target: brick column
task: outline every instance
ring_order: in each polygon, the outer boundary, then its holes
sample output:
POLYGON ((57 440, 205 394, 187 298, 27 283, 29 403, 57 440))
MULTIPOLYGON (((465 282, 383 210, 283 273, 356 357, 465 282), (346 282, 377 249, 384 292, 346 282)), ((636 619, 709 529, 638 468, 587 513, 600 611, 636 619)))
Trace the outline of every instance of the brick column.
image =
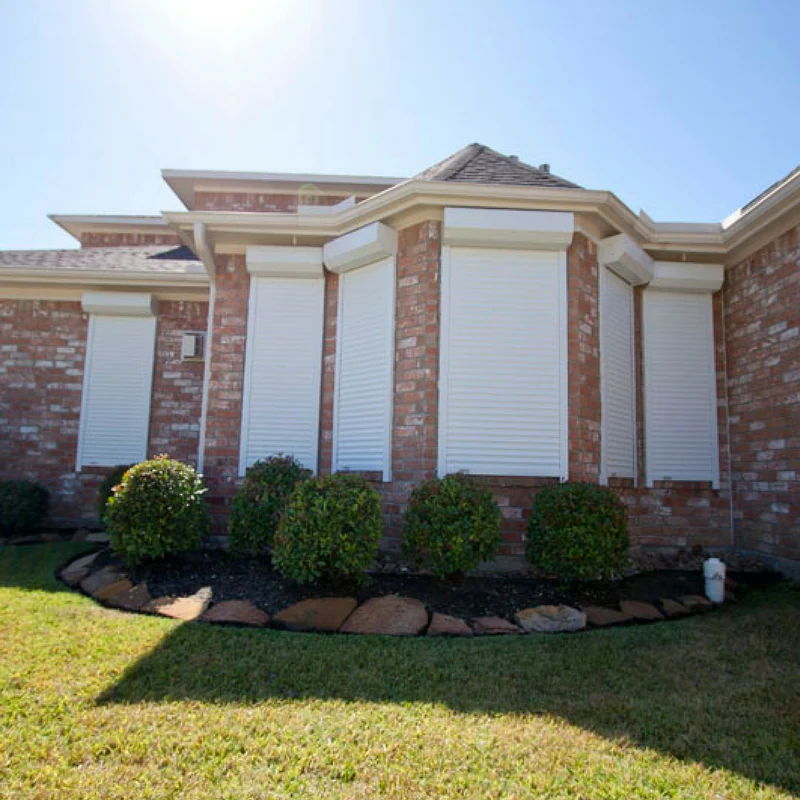
POLYGON ((393 483, 379 486, 383 495, 389 545, 396 544, 401 530, 402 514, 411 490, 414 486, 436 474, 437 463, 440 277, 441 250, 439 222, 429 221, 411 226, 399 232, 396 278, 395 345, 392 453, 393 483))
POLYGON ((321 388, 320 423, 319 456, 319 474, 330 474, 332 466, 333 420, 335 380, 339 275, 326 271, 325 278, 323 349, 323 358, 321 388))
POLYGON ((598 483, 601 463, 601 409, 599 319, 598 307, 599 289, 599 273, 596 245, 580 233, 576 233, 567 253, 568 313, 569 480, 598 483))
POLYGON ((211 357, 206 432, 204 473, 209 492, 209 499, 218 532, 224 532, 224 521, 239 483, 238 472, 243 394, 244 367, 249 289, 249 277, 246 271, 245 258, 241 255, 219 256, 211 351, 211 357))

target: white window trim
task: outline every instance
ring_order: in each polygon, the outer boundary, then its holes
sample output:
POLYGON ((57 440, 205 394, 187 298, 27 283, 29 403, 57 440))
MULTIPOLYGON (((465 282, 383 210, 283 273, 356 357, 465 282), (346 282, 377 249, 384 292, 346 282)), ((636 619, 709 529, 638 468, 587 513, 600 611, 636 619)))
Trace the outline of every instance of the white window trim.
MULTIPOLYGON (((382 470, 382 482, 392 482, 392 458, 394 402, 395 319, 396 275, 396 256, 390 255, 388 305, 387 311, 388 321, 386 334, 388 359, 386 365, 387 402, 385 412, 385 455, 382 470)), ((338 472, 338 450, 341 372, 343 317, 343 302, 345 274, 339 274, 337 305, 336 348, 334 382, 332 451, 331 472, 338 472)), ((378 262, 371 262, 370 266, 378 262)))
MULTIPOLYGON (((674 482, 710 481, 713 489, 718 490, 720 485, 719 423, 718 418, 718 402, 716 364, 716 342, 714 328, 713 298, 710 291, 704 291, 707 305, 707 331, 711 344, 709 356, 709 387, 711 400, 711 423, 714 434, 712 438, 712 469, 710 477, 691 479, 678 479, 674 482)), ((642 342, 644 369, 644 424, 645 446, 645 483, 647 488, 653 488, 656 481, 666 480, 661 477, 653 477, 649 461, 647 446, 649 435, 647 416, 649 390, 648 386, 652 380, 652 367, 647 355, 647 300, 648 292, 658 292, 658 288, 648 288, 644 293, 642 308, 642 342)))
MULTIPOLYGON (((443 245, 441 257, 441 295, 438 424, 437 473, 440 478, 447 474, 447 450, 446 446, 447 414, 449 394, 449 365, 451 266, 452 246, 443 245)), ((559 316, 559 346, 560 428, 560 481, 567 481, 569 474, 569 406, 568 359, 567 252, 562 250, 557 253, 558 260, 559 316)), ((541 477, 532 471, 524 475, 510 475, 506 477, 541 477)))
MULTIPOLYGON (((95 314, 90 312, 88 322, 82 388, 78 436, 76 452, 76 472, 80 473, 86 467, 95 469, 95 465, 83 465, 88 397, 88 393, 93 355, 93 346, 95 330, 95 314)), ((146 459, 149 444, 152 409, 152 393, 153 375, 156 365, 155 355, 153 361, 153 368, 148 374, 147 390, 146 395, 148 399, 147 412, 147 433, 142 446, 140 462, 146 459)), ((157 326, 157 317, 151 316, 154 329, 153 342, 154 353, 156 352, 158 331, 157 326)), ((97 468, 106 468, 117 464, 103 466, 97 465, 97 468)), ((133 314, 133 316, 146 316, 142 314, 133 314)))
MULTIPOLYGON (((239 443, 239 461, 238 476, 245 477, 247 467, 247 452, 246 443, 248 438, 253 359, 253 350, 255 338, 253 334, 256 314, 258 287, 262 285, 262 280, 269 280, 268 276, 253 274, 250 279, 245 350, 245 364, 242 388, 243 396, 239 443)), ((312 391, 317 400, 315 407, 314 424, 316 435, 313 440, 312 461, 312 474, 318 474, 321 394, 322 357, 317 362, 314 373, 312 391)), ((324 358, 324 318, 320 323, 320 334, 323 339, 321 349, 324 358)), ((306 277, 295 277, 289 279, 306 282, 310 279, 306 277)), ((323 318, 324 316, 324 285, 323 287, 323 318)), ((323 281, 324 277, 317 280, 323 281)))
MULTIPOLYGON (((600 324, 600 345, 601 401, 601 464, 599 480, 601 485, 608 485, 607 454, 607 416, 605 412, 606 406, 606 360, 604 356, 603 338, 604 310, 607 279, 607 271, 611 268, 602 264, 598 266, 600 271, 599 280, 598 316, 600 324)), ((633 476, 617 476, 632 478, 634 487, 638 487, 638 471, 639 467, 638 450, 639 441, 637 412, 638 378, 636 366, 636 341, 635 337, 636 329, 635 321, 636 309, 634 286, 622 276, 611 270, 631 288, 632 296, 630 324, 631 328, 631 353, 632 387, 631 410, 633 421, 633 476)))

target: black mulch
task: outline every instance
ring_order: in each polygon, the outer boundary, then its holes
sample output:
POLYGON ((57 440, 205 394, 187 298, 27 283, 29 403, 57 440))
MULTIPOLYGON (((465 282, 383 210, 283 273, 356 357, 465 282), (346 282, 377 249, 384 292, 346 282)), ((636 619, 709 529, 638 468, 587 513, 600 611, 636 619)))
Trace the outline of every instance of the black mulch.
MULTIPOLYGON (((490 575, 465 578, 456 583, 440 580, 428 575, 372 574, 362 586, 334 584, 303 587, 284 580, 272 569, 267 558, 236 558, 222 551, 206 551, 143 566, 131 571, 131 578, 136 582, 145 581, 152 597, 189 595, 204 587, 211 587, 214 602, 244 598, 271 614, 303 599, 328 596, 354 596, 360 603, 371 597, 395 594, 417 598, 427 606, 428 610, 466 618, 492 615, 511 619, 518 610, 537 605, 562 603, 575 606, 594 604, 615 607, 624 598, 654 603, 664 597, 676 598, 689 594, 703 594, 703 579, 700 571, 666 570, 643 572, 617 581, 566 586, 556 582, 519 575, 490 575)), ((729 573, 739 595, 749 588, 768 585, 780 579, 774 572, 729 573)), ((98 558, 97 566, 115 561, 115 557, 106 551, 98 558)))

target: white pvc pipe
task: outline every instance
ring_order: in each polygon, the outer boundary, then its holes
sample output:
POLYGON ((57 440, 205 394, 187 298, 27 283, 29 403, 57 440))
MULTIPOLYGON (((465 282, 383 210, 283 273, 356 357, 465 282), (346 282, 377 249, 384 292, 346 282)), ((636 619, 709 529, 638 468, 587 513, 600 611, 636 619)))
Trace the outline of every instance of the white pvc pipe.
POLYGON ((725 594, 725 582, 726 566, 719 558, 709 558, 704 563, 705 592, 708 599, 713 603, 719 604, 723 603, 725 594))

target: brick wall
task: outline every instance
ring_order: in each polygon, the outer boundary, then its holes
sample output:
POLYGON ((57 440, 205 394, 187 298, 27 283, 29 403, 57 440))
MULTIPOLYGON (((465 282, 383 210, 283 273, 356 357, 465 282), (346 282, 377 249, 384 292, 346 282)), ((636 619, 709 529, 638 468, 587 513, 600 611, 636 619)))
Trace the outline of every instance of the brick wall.
POLYGON ((148 454, 166 453, 183 462, 197 466, 198 443, 204 367, 203 361, 192 362, 181 360, 182 332, 205 332, 207 325, 208 304, 203 302, 161 301, 159 307, 148 454))
POLYGON ((727 407, 725 389, 724 341, 722 323, 722 292, 714 294, 714 329, 718 403, 717 407, 720 466, 720 489, 712 489, 709 482, 659 481, 650 489, 645 486, 646 443, 644 433, 644 385, 642 335, 642 287, 634 290, 634 329, 637 412, 637 487, 630 479, 610 479, 610 486, 616 489, 628 508, 630 535, 634 547, 669 550, 698 547, 720 549, 732 547, 733 539, 730 521, 731 517, 727 436, 727 407))
POLYGON ((439 340, 440 299, 441 223, 431 221, 413 225, 399 232, 396 266, 395 349, 392 447, 393 483, 381 486, 387 523, 388 547, 398 547, 402 524, 402 514, 412 487, 435 474, 437 467, 439 340))
MULTIPOLYGON (((93 520, 96 516, 96 493, 106 469, 85 467, 80 473, 75 471, 88 322, 79 302, 57 302, 30 300, 0 300, 0 475, 2 479, 23 477, 43 483, 51 491, 51 517, 58 520, 93 520)), ((151 453, 166 451, 180 459, 194 461, 196 454, 203 364, 180 364, 180 330, 205 330, 206 310, 205 303, 162 302, 157 331, 157 348, 149 446, 151 453)))
POLYGON ((86 232, 80 238, 81 248, 104 247, 127 247, 153 245, 170 245, 179 246, 181 242, 180 238, 173 232, 160 234, 133 232, 123 233, 98 233, 86 232))
POLYGON ((0 300, 0 479, 24 478, 42 482, 51 492, 51 514, 55 517, 79 517, 93 509, 92 477, 76 474, 75 468, 88 319, 78 302, 57 302, 30 300, 0 300))
POLYGON ((325 271, 323 347, 323 359, 321 385, 320 428, 319 453, 319 470, 321 474, 330 474, 332 466, 334 398, 335 387, 336 349, 338 314, 338 299, 339 275, 325 271))
POLYGON ((243 255, 218 256, 214 318, 212 338, 204 474, 209 490, 209 497, 218 533, 224 532, 226 518, 233 497, 240 482, 238 472, 242 407, 249 290, 250 283, 243 255))
POLYGON ((726 342, 729 385, 730 423, 736 538, 737 546, 784 558, 800 560, 800 227, 796 227, 727 271, 724 285, 726 342))
POLYGON ((347 199, 347 195, 326 196, 310 193, 306 195, 294 193, 257 193, 235 192, 212 192, 204 191, 195 193, 195 206, 197 210, 214 210, 256 212, 274 212, 293 213, 297 211, 298 202, 304 205, 331 206, 347 199))
POLYGON ((599 321, 598 311, 599 279, 596 245, 580 233, 576 233, 567 254, 568 334, 569 460, 569 480, 595 482, 599 481, 600 465, 601 407, 599 321))

